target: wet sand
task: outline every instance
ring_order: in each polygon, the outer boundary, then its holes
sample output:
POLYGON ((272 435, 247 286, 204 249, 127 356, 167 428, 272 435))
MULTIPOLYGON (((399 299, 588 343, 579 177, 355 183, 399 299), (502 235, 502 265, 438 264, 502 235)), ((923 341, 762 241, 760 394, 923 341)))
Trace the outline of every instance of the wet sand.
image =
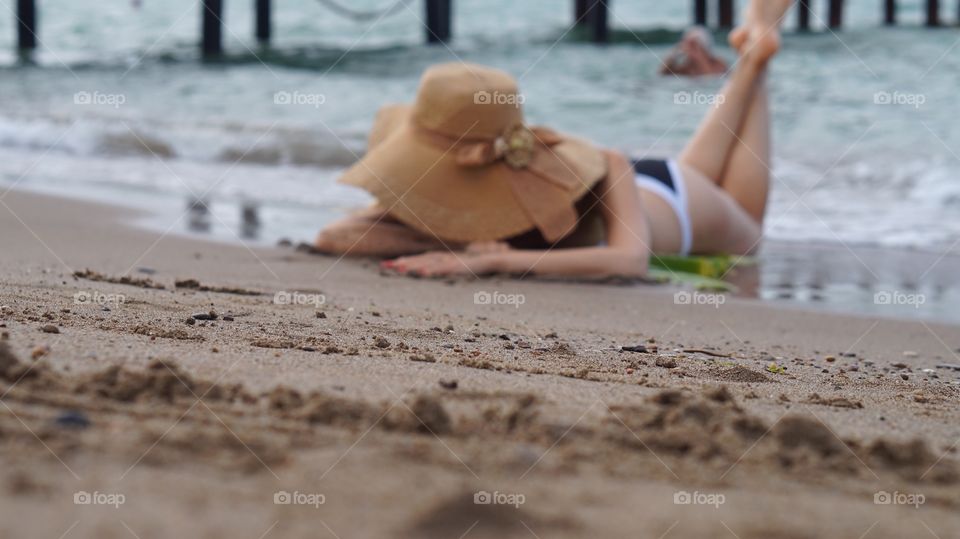
POLYGON ((0 203, 0 459, 0 536, 21 537, 542 537, 952 537, 960 534, 959 371, 960 327, 924 322, 834 315, 732 298, 720 304, 676 305, 672 288, 512 281, 425 281, 380 275, 375 263, 314 256, 285 248, 249 249, 128 228, 131 211, 12 191, 0 203))

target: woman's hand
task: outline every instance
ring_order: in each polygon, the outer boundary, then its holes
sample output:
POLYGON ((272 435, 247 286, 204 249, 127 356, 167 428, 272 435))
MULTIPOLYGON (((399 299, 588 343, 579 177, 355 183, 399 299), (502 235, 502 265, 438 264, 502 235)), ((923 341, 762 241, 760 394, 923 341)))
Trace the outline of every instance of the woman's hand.
POLYGON ((493 271, 491 258, 488 252, 473 252, 468 250, 467 252, 435 251, 413 256, 408 256, 382 262, 381 267, 405 275, 421 277, 440 277, 458 275, 469 275, 476 276, 493 271))

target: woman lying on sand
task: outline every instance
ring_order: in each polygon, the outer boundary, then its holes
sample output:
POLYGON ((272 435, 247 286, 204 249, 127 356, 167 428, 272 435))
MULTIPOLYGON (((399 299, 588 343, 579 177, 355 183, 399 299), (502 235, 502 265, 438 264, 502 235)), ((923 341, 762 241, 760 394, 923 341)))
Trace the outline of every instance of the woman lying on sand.
POLYGON ((770 141, 766 67, 780 48, 779 24, 793 0, 752 0, 743 26, 731 34, 730 43, 739 53, 738 63, 715 106, 677 160, 644 160, 633 163, 616 151, 601 151, 587 143, 543 128, 525 127, 514 80, 498 70, 452 63, 432 68, 425 72, 415 105, 383 108, 374 126, 367 155, 343 175, 342 182, 367 189, 377 200, 377 206, 327 227, 317 236, 316 247, 326 253, 386 257, 383 267, 400 273, 421 276, 503 273, 573 277, 644 276, 652 253, 750 254, 758 247, 768 196, 770 141))

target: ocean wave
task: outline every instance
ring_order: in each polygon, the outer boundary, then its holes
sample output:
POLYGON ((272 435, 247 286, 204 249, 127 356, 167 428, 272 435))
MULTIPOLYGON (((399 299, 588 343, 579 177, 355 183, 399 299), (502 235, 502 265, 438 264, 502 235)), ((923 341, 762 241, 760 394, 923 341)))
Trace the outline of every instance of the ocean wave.
POLYGON ((204 122, 193 124, 179 123, 104 115, 79 117, 45 116, 0 117, 0 148, 33 150, 82 156, 133 157, 194 160, 204 162, 251 163, 269 165, 291 165, 325 167, 344 167, 354 162, 364 150, 365 142, 362 133, 331 133, 325 130, 273 125, 204 122))

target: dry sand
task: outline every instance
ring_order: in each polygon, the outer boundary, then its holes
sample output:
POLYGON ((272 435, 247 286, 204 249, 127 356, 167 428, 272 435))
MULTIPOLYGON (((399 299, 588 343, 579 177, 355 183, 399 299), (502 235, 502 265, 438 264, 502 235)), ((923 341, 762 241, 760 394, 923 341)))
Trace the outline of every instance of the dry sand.
POLYGON ((731 299, 720 307, 675 305, 671 288, 487 280, 443 282, 381 276, 374 263, 319 257, 282 248, 252 249, 168 236, 127 227, 130 211, 12 191, 0 201, 0 537, 358 537, 628 537, 851 538, 960 536, 959 372, 935 366, 959 362, 960 328, 942 325, 838 316, 731 299), (522 294, 523 305, 477 305, 476 292, 522 294), (276 292, 288 292, 291 304, 277 304, 276 292), (497 503, 474 503, 482 491, 497 503), (641 345, 647 352, 624 352, 620 347, 641 345))

